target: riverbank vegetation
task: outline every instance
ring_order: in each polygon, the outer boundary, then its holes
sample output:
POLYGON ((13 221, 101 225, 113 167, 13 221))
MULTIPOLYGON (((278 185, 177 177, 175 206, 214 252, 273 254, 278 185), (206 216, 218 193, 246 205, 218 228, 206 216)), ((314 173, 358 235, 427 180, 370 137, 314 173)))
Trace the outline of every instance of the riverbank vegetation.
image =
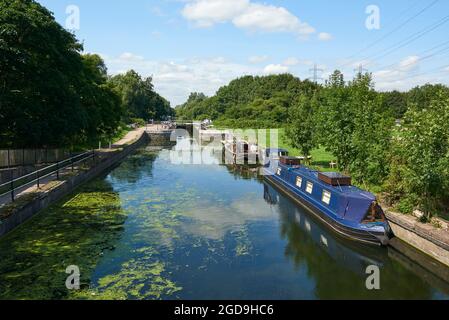
POLYGON ((54 20, 53 14, 33 0, 3 0, 0 7, 0 148, 67 147, 71 146, 98 145, 98 140, 109 140, 126 130, 127 124, 132 123, 134 118, 148 120, 152 118, 158 120, 173 115, 173 111, 167 101, 154 91, 151 78, 142 79, 135 71, 113 77, 109 76, 104 62, 100 56, 93 54, 84 54, 82 45, 73 34, 67 31, 54 20))
POLYGON ((449 204, 449 118, 449 88, 439 84, 435 85, 429 84, 415 88, 407 92, 377 92, 370 74, 359 74, 350 81, 346 81, 342 73, 336 70, 322 86, 307 80, 303 81, 289 74, 263 77, 246 76, 233 81, 227 86, 220 88, 212 98, 200 93, 192 94, 186 103, 176 108, 177 118, 198 120, 211 119, 217 126, 233 128, 280 128, 280 146, 292 150, 295 155, 312 155, 312 164, 329 171, 330 162, 335 160, 338 170, 352 175, 357 185, 381 194, 386 201, 404 213, 410 213, 416 209, 423 210, 427 219, 436 214, 447 217, 449 204))

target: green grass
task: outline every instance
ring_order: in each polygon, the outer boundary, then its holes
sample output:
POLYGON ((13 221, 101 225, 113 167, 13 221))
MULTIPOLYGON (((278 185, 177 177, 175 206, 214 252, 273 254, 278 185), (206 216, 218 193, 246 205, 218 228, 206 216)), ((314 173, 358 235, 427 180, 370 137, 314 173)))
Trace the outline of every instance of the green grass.
MULTIPOLYGON (((330 169, 330 163, 336 159, 331 153, 326 151, 322 146, 318 148, 311 151, 312 161, 311 166, 319 170, 324 171, 334 171, 338 169, 330 169)), ((303 155, 299 149, 295 148, 289 144, 288 140, 285 133, 285 131, 282 127, 279 131, 279 148, 288 150, 291 156, 301 156, 303 155)), ((270 145, 270 132, 271 131, 267 130, 267 142, 265 145, 261 145, 262 147, 266 147, 266 145, 270 145)))

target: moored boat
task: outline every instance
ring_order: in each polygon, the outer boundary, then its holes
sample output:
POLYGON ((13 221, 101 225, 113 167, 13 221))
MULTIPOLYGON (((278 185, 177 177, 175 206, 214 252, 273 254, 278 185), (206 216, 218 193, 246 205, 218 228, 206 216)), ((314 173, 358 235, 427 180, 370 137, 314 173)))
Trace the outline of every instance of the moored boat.
POLYGON ((301 165, 299 158, 289 157, 284 149, 281 156, 278 149, 267 149, 263 155, 269 157, 264 159, 265 164, 263 169, 265 178, 315 215, 338 234, 347 238, 368 244, 387 245, 392 235, 391 229, 383 211, 379 205, 376 198, 372 193, 359 189, 351 184, 351 178, 335 172, 320 172, 301 165))

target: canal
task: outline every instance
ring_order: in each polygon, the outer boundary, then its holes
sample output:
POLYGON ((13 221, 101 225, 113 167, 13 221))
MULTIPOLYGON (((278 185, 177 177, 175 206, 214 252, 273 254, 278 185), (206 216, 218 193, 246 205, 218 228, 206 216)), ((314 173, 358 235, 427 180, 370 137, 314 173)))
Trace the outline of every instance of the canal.
POLYGON ((146 147, 129 157, 111 172, 83 186, 79 190, 41 213, 0 240, 0 299, 347 299, 448 299, 449 286, 390 249, 363 246, 341 240, 322 226, 306 211, 299 207, 250 170, 215 164, 174 164, 171 150, 146 147), (67 266, 78 266, 81 274, 81 288, 77 291, 68 291, 65 286, 67 266), (366 268, 371 265, 380 267, 381 289, 372 291, 366 289, 366 268))

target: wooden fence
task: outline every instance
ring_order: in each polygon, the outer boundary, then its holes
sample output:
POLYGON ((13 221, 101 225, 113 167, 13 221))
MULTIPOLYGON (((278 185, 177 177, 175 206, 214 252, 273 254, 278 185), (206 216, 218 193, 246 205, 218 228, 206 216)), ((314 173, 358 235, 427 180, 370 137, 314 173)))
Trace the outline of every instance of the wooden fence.
POLYGON ((0 150, 0 168, 6 168, 13 167, 30 165, 43 164, 55 163, 61 161, 70 157, 71 155, 69 151, 61 149, 8 149, 6 150, 0 150))

